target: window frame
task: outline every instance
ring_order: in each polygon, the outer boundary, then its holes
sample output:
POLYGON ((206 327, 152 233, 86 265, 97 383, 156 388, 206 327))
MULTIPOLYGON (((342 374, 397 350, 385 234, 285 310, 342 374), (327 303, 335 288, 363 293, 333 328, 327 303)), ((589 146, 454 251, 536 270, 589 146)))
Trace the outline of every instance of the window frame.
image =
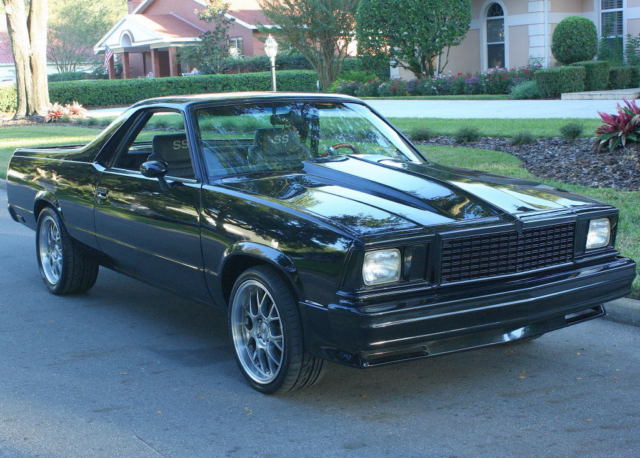
POLYGON ((166 177, 172 181, 177 181, 187 183, 196 183, 201 182, 200 163, 196 158, 193 142, 189 133, 190 131, 187 113, 180 109, 174 107, 162 106, 152 106, 154 107, 141 108, 131 115, 132 122, 125 126, 126 131, 118 143, 105 168, 105 172, 109 172, 142 178, 145 178, 141 171, 116 167, 115 164, 120 155, 132 145, 135 139, 145 127, 151 118, 155 113, 168 112, 180 114, 183 119, 184 128, 188 146, 189 154, 194 172, 194 179, 190 178, 178 177, 167 174, 166 177))
POLYGON ((494 68, 489 66, 489 46, 502 45, 504 57, 503 68, 509 68, 509 28, 507 19, 508 15, 506 7, 502 1, 490 0, 486 1, 482 10, 483 11, 481 25, 481 64, 484 71, 494 68), (501 19, 503 22, 503 42, 489 42, 488 31, 488 25, 489 21, 496 21, 501 19), (494 4, 499 6, 502 10, 502 16, 489 16, 489 11, 494 4))
POLYGON ((231 37, 233 38, 229 38, 229 50, 230 52, 232 48, 234 48, 238 50, 237 57, 244 57, 244 38, 242 37, 231 37), (235 41, 235 45, 233 44, 235 41), (237 45, 240 44, 240 46, 237 45))
POLYGON ((603 3, 607 0, 599 0, 599 8, 600 36, 604 38, 623 38, 623 41, 626 34, 625 13, 626 5, 626 0, 621 0, 621 7, 611 8, 604 8, 603 3), (621 17, 621 21, 622 29, 621 34, 615 33, 611 35, 604 35, 604 27, 605 21, 603 20, 605 15, 610 14, 616 14, 620 13, 621 17))
POLYGON ((224 100, 210 101, 202 101, 191 103, 185 108, 185 115, 190 121, 190 134, 187 136, 193 141, 190 141, 190 149, 193 148, 192 154, 198 157, 199 166, 201 181, 209 185, 215 185, 226 176, 210 176, 206 167, 206 162, 204 159, 204 153, 198 140, 201 136, 196 114, 198 110, 221 107, 254 104, 285 103, 341 103, 339 104, 351 103, 361 105, 369 110, 378 118, 400 137, 401 140, 416 157, 426 164, 431 163, 425 155, 413 145, 409 138, 394 126, 382 115, 376 110, 364 102, 356 99, 350 100, 340 97, 334 97, 326 96, 322 97, 304 96, 283 96, 271 98, 251 97, 234 98, 224 100))

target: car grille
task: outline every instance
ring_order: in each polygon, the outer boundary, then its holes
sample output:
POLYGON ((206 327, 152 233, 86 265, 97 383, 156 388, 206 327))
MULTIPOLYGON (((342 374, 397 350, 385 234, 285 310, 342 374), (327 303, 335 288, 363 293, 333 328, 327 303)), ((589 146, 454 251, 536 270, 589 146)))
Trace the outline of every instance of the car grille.
POLYGON ((487 278, 501 275, 519 273, 570 262, 574 260, 574 242, 575 224, 564 224, 524 230, 521 234, 514 231, 505 233, 475 236, 466 238, 443 240, 440 277, 441 283, 446 283, 487 278))

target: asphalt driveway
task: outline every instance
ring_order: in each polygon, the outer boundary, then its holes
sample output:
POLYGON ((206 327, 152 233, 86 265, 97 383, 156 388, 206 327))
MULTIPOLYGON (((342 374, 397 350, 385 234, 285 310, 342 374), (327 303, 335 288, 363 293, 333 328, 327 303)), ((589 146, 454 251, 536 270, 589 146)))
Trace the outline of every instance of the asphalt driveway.
POLYGON ((251 390, 244 382, 233 361, 222 314, 103 269, 96 286, 88 295, 58 298, 45 292, 38 275, 33 247, 34 233, 9 220, 4 192, 0 194, 0 456, 120 457, 187 456, 368 456, 588 456, 631 457, 640 455, 640 328, 598 320, 547 335, 534 343, 488 349, 364 371, 334 366, 319 387, 287 396, 267 397, 251 390))

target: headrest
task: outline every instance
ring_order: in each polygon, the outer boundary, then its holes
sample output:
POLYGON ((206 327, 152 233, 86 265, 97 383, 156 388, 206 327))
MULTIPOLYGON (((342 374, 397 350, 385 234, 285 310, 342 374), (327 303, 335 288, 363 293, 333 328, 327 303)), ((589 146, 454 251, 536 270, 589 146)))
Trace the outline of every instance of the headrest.
POLYGON ((153 155, 156 156, 167 162, 171 162, 177 160, 182 160, 186 157, 189 157, 188 145, 186 136, 183 132, 178 134, 166 134, 154 136, 152 145, 153 151, 153 155))
POLYGON ((275 158, 280 158, 285 159, 291 156, 295 156, 301 159, 304 149, 301 143, 299 134, 296 129, 285 127, 278 127, 274 128, 256 129, 255 140, 256 149, 265 156, 275 158))

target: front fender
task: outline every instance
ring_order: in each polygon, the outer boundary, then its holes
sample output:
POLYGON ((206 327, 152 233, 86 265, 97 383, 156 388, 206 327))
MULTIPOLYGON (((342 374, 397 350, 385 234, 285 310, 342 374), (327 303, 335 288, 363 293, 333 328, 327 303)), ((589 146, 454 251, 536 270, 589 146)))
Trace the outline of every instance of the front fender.
POLYGON ((292 259, 289 256, 275 248, 259 243, 244 241, 233 244, 226 249, 221 260, 219 270, 217 277, 219 286, 214 293, 216 302, 226 302, 226 298, 224 292, 229 290, 229 282, 232 284, 240 269, 260 264, 266 264, 271 266, 275 269, 284 277, 288 280, 298 297, 303 298, 304 294, 302 284, 298 275, 298 270, 292 259), (230 274, 234 278, 229 278, 230 274))
POLYGON ((275 248, 258 243, 245 241, 233 244, 225 251, 221 265, 223 273, 226 264, 236 256, 249 256, 261 261, 265 262, 271 265, 279 271, 292 282, 298 293, 300 293, 302 287, 297 277, 298 271, 293 261, 289 256, 275 248))
POLYGON ((243 255, 249 255, 266 261, 288 274, 295 274, 297 269, 291 258, 284 253, 275 248, 265 245, 253 242, 243 241, 231 245, 225 252, 223 257, 222 268, 232 256, 243 255))

